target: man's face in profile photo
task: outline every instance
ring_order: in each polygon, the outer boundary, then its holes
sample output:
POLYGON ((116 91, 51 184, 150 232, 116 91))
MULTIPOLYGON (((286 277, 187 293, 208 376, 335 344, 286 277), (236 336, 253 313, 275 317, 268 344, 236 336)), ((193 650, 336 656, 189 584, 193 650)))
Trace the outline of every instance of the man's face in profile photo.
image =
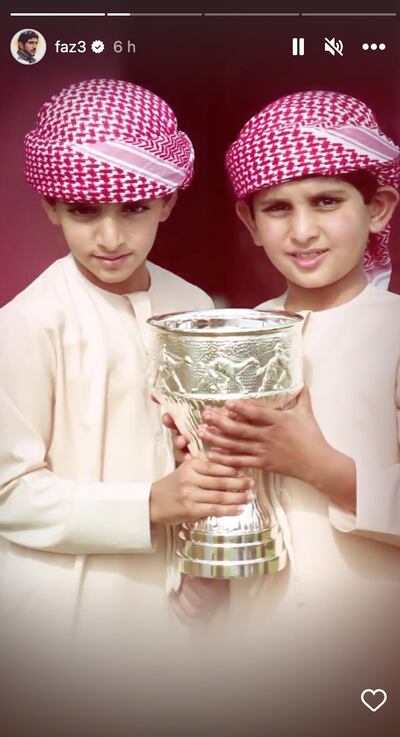
POLYGON ((20 51, 28 57, 34 58, 37 50, 39 40, 37 36, 33 36, 26 40, 26 34, 21 34, 20 38, 18 41, 18 47, 20 51))

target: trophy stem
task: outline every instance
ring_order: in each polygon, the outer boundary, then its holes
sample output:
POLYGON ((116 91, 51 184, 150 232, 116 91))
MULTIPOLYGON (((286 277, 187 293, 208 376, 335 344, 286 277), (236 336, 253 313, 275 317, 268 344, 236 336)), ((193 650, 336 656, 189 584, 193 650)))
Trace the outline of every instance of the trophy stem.
POLYGON ((207 578, 246 578, 252 576, 278 572, 284 568, 287 562, 287 554, 281 529, 276 519, 265 488, 265 475, 257 469, 244 469, 245 474, 254 479, 255 483, 254 491, 255 499, 247 504, 241 515, 221 517, 209 517, 192 524, 183 524, 179 533, 178 552, 180 571, 189 575, 207 578))

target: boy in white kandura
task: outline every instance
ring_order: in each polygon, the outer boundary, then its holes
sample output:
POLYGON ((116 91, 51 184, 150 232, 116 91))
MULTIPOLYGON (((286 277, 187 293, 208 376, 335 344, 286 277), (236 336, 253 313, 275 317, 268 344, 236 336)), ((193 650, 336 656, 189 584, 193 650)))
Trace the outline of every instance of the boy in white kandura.
POLYGON ((209 515, 237 514, 250 495, 249 479, 239 477, 237 471, 198 458, 175 468, 167 431, 162 427, 159 407, 152 401, 148 381, 148 318, 155 313, 213 307, 210 298, 198 288, 147 260, 161 222, 167 220, 176 201, 178 189, 190 183, 193 167, 193 148, 187 136, 178 129, 175 115, 163 99, 130 82, 95 79, 74 84, 51 98, 39 111, 36 128, 26 136, 26 177, 40 195, 50 222, 61 227, 71 253, 53 264, 0 311, 1 358, 0 379, 2 424, 0 534, 1 582, 1 617, 7 636, 25 634, 31 646, 48 640, 51 632, 58 640, 80 630, 105 643, 104 632, 112 633, 112 638, 146 649, 147 636, 163 644, 182 625, 179 618, 190 622, 214 612, 225 598, 226 587, 186 577, 172 597, 167 597, 166 584, 172 525, 209 515))
POLYGON ((262 304, 259 309, 285 309, 303 315, 303 362, 305 386, 294 409, 283 412, 266 408, 260 400, 229 401, 225 410, 206 409, 199 433, 210 446, 209 460, 238 468, 253 466, 275 474, 291 560, 287 570, 259 581, 232 584, 232 610, 239 605, 238 628, 242 634, 249 620, 255 639, 264 636, 288 657, 288 640, 299 627, 300 658, 315 647, 317 633, 324 631, 322 642, 330 641, 331 655, 358 644, 365 653, 393 622, 400 595, 400 458, 399 449, 400 373, 400 296, 386 291, 390 275, 390 260, 387 247, 390 221, 398 201, 399 149, 380 129, 372 112, 359 100, 336 92, 312 91, 289 95, 268 105, 246 124, 226 155, 226 165, 237 198, 236 211, 254 240, 287 281, 287 292, 262 304))

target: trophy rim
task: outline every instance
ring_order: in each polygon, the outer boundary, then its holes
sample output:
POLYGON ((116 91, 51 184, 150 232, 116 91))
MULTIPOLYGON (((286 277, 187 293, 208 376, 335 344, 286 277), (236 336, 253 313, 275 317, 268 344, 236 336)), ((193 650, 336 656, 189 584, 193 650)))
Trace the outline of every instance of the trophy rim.
POLYGON ((271 309, 261 310, 257 310, 249 308, 216 308, 205 310, 187 310, 153 315, 146 321, 150 326, 166 333, 170 333, 183 336, 190 335, 199 336, 242 336, 261 335, 266 333, 279 332, 292 329, 295 324, 303 322, 304 318, 301 314, 284 310, 275 310, 271 309), (183 329, 178 326, 161 324, 167 320, 176 319, 180 316, 196 315, 205 319, 209 316, 217 319, 227 314, 232 316, 241 314, 245 317, 256 320, 257 316, 274 315, 289 318, 290 322, 272 327, 251 327, 232 329, 226 329, 222 332, 218 327, 211 328, 191 329, 183 329))

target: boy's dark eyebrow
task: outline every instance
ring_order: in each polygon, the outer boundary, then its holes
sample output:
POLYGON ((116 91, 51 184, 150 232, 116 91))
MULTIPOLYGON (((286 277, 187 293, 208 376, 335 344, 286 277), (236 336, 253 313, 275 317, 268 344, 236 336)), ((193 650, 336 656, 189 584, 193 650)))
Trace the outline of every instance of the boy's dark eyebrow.
MULTIPOLYGON (((309 196, 308 199, 317 199, 323 197, 342 196, 346 194, 345 188, 340 188, 330 189, 331 188, 321 190, 309 196)), ((260 203, 261 206, 269 204, 286 203, 290 203, 290 198, 282 196, 271 196, 265 195, 265 198, 262 199, 260 203)))
POLYGON ((328 188, 318 192, 318 193, 311 196, 310 198, 312 199, 320 197, 329 196, 337 196, 346 194, 346 190, 343 188, 338 187, 340 188, 332 189, 328 188))
POLYGON ((282 197, 275 196, 277 197, 269 197, 267 196, 261 200, 260 205, 269 204, 284 203, 290 201, 286 198, 282 197))

